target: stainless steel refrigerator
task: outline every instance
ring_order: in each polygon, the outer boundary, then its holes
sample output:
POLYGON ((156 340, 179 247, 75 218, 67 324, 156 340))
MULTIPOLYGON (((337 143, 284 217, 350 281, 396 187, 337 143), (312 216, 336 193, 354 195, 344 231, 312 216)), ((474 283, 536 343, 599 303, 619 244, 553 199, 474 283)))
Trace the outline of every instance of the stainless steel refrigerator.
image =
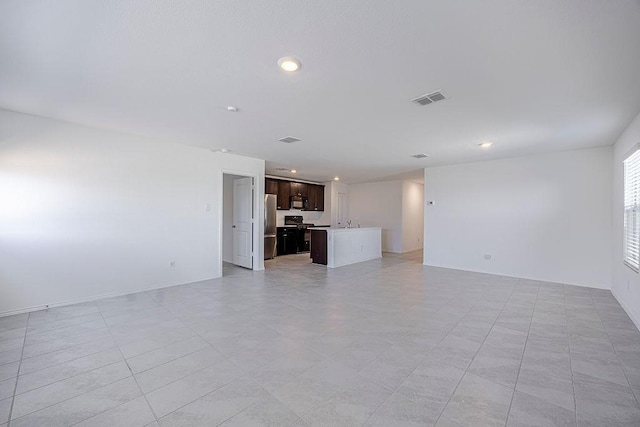
POLYGON ((265 222, 264 227, 264 259, 270 259, 275 257, 276 253, 276 220, 277 200, 277 196, 272 194, 266 194, 265 197, 264 208, 265 206, 264 218, 265 222))

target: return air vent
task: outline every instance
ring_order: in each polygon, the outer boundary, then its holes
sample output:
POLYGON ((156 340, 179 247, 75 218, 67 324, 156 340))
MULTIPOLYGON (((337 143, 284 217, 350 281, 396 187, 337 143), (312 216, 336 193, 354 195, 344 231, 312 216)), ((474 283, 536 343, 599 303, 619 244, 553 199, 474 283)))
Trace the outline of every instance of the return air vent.
POLYGON ((412 102, 416 103, 420 105, 426 105, 446 99, 444 95, 441 91, 437 91, 428 94, 422 95, 416 98, 412 99, 412 102))
POLYGON ((297 142, 302 140, 296 137, 288 136, 280 139, 278 140, 285 143, 292 143, 297 142))
POLYGON ((274 169, 277 171, 287 171, 291 170, 289 168, 279 167, 274 169))
POLYGON ((423 153, 419 153, 419 154, 412 155, 411 157, 419 159, 427 158, 430 156, 428 155, 423 153))

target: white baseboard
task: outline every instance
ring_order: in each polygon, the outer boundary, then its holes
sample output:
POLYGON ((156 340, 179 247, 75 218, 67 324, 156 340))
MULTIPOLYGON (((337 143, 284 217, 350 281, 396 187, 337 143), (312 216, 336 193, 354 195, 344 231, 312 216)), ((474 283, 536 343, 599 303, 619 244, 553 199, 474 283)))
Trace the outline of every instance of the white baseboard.
POLYGON ((612 289, 611 291, 614 297, 618 302, 624 310, 635 325, 638 330, 640 331, 640 321, 621 298, 619 298, 615 291, 612 289))
POLYGON ((35 306, 0 312, 0 317, 22 314, 51 308, 96 301, 102 299, 132 294, 154 290, 200 282, 201 281, 216 279, 222 276, 217 276, 215 277, 211 277, 193 280, 186 282, 167 284, 134 290, 125 291, 103 294, 82 298, 42 305, 35 306))
POLYGON ((423 262, 423 266, 432 267, 454 270, 471 272, 512 278, 532 280, 537 281, 549 283, 556 283, 559 285, 568 285, 577 286, 595 289, 607 290, 611 290, 610 287, 594 284, 570 283, 565 283, 553 281, 532 277, 514 276, 493 272, 477 270, 466 269, 449 267, 440 265, 428 264, 423 262))

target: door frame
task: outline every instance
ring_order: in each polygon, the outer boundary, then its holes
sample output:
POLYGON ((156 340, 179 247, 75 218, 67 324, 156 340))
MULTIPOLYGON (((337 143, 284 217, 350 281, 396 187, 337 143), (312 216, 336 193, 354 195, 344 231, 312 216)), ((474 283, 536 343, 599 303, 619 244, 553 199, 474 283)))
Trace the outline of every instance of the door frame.
POLYGON ((220 202, 218 212, 219 217, 218 226, 219 239, 218 240, 218 267, 221 277, 223 270, 223 246, 224 226, 223 222, 224 208, 224 174, 253 178, 253 199, 252 204, 254 210, 252 232, 253 236, 252 240, 253 246, 252 271, 264 270, 264 194, 264 182, 260 182, 260 175, 249 173, 245 171, 221 168, 219 175, 219 198, 220 202))

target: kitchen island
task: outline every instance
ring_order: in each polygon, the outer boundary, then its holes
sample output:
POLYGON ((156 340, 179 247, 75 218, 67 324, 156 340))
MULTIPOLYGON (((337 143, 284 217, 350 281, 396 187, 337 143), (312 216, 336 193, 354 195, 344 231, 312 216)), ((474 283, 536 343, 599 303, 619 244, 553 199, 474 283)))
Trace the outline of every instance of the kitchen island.
POLYGON ((334 227, 326 228, 321 228, 311 227, 311 254, 312 262, 325 265, 330 268, 334 268, 347 265, 379 258, 382 258, 381 243, 381 227, 349 228, 338 228, 334 227))

